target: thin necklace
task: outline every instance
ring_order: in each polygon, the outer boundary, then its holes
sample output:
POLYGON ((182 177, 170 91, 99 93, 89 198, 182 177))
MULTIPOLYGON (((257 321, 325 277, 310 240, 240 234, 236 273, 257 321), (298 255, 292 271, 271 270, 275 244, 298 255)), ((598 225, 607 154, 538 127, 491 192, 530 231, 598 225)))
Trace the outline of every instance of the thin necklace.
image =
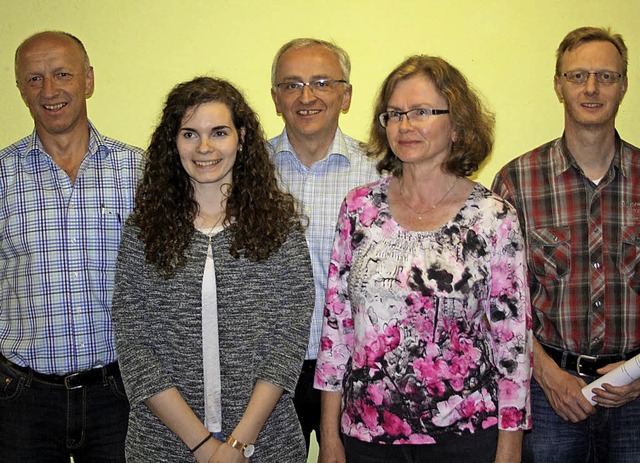
POLYGON ((458 181, 458 176, 454 181, 442 197, 434 204, 427 209, 423 211, 419 211, 410 206, 405 200, 402 188, 400 185, 400 194, 403 204, 413 212, 415 213, 419 221, 422 221, 425 213, 429 211, 434 210, 438 205, 442 203, 452 190, 458 181))
POLYGON ((213 226, 211 228, 207 233, 208 238, 209 240, 209 244, 211 244, 211 242, 213 234, 214 229, 216 228, 222 219, 225 215, 224 212, 221 212, 213 226))

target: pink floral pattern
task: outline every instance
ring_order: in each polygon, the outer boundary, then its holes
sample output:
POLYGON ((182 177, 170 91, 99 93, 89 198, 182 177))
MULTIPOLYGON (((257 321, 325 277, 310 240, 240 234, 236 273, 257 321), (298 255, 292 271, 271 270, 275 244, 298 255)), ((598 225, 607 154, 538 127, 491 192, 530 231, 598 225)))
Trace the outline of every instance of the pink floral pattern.
POLYGON ((342 432, 363 441, 393 444, 416 444, 435 443, 443 435, 461 434, 497 425, 504 430, 530 429, 531 423, 529 392, 532 351, 531 320, 524 261, 523 240, 514 209, 478 183, 458 215, 437 231, 417 232, 404 229, 394 221, 387 204, 389 176, 375 183, 352 190, 343 202, 336 232, 330 268, 321 345, 314 382, 318 389, 343 392, 342 432))

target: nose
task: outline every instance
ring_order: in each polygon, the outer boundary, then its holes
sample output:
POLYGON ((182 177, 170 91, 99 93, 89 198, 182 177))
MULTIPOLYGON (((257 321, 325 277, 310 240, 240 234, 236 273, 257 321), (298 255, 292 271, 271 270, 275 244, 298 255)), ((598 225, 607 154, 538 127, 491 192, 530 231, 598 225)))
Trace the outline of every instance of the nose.
POLYGON ((595 73, 592 73, 588 75, 587 80, 584 85, 585 85, 585 92, 589 94, 593 94, 597 92, 599 87, 598 86, 598 81, 597 81, 595 73))
POLYGON ((301 91, 299 98, 301 102, 306 103, 313 101, 316 98, 314 93, 310 85, 304 85, 301 91))
POLYGON ((414 128, 412 126, 410 121, 406 114, 402 114, 400 120, 398 123, 398 127, 400 131, 405 132, 410 130, 414 128))
POLYGON ((53 77, 49 76, 43 76, 42 89, 43 96, 48 97, 52 97, 57 95, 57 86, 53 77))
POLYGON ((197 151, 202 154, 204 154, 208 153, 212 151, 212 144, 211 144, 209 139, 205 137, 204 137, 202 138, 201 138, 199 143, 197 147, 197 151))

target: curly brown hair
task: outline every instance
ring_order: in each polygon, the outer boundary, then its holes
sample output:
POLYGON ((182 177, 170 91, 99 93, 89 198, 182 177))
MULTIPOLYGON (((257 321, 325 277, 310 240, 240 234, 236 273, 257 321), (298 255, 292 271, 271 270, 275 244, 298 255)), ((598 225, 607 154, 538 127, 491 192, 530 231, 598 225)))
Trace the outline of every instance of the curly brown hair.
POLYGON ((231 255, 237 258, 242 254, 253 261, 264 260, 282 245, 293 229, 302 230, 301 218, 296 209, 296 202, 292 196, 283 192, 278 188, 275 169, 270 159, 265 135, 255 112, 250 108, 242 94, 228 81, 207 77, 199 77, 174 87, 168 95, 159 124, 152 135, 144 175, 136 195, 132 221, 141 229, 139 238, 145 245, 146 259, 166 278, 173 276, 176 270, 187 262, 184 254, 195 232, 194 221, 199 211, 191 179, 181 164, 176 139, 184 116, 199 105, 211 102, 221 102, 229 108, 237 131, 244 130, 244 136, 232 170, 232 184, 227 193, 225 222, 232 234, 231 255))
POLYGON ((401 177, 403 164, 392 151, 387 138, 386 129, 379 124, 378 115, 387 111, 389 101, 398 83, 416 75, 421 75, 432 81, 447 101, 456 136, 452 151, 442 166, 444 172, 466 177, 476 171, 492 150, 494 137, 493 130, 495 120, 493 114, 487 110, 479 97, 471 87, 462 73, 442 58, 424 55, 415 55, 406 59, 389 74, 383 83, 377 97, 369 137, 369 156, 381 158, 376 167, 379 173, 388 172, 397 177, 401 177))

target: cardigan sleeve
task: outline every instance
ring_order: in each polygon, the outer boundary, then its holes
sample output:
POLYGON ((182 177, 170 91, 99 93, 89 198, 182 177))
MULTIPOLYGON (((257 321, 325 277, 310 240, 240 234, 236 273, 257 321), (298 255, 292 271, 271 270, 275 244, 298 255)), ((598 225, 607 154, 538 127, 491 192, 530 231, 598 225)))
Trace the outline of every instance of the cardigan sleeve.
POLYGON ((117 261, 112 308, 118 359, 126 392, 132 408, 152 396, 174 386, 173 382, 162 366, 160 360, 153 348, 152 338, 158 335, 150 328, 149 320, 153 318, 152 312, 155 308, 149 306, 147 297, 151 291, 147 284, 151 279, 149 274, 152 268, 146 261, 143 245, 137 237, 139 229, 128 222, 123 231, 117 261))
POLYGON ((292 232, 289 238, 271 258, 271 262, 267 267, 271 278, 275 277, 277 283, 262 290, 274 292, 272 300, 276 303, 277 307, 266 308, 272 315, 272 335, 265 340, 264 358, 256 372, 257 377, 283 388, 287 391, 294 391, 301 371, 308 342, 311 316, 314 308, 315 293, 309 253, 304 235, 300 232, 292 232))

